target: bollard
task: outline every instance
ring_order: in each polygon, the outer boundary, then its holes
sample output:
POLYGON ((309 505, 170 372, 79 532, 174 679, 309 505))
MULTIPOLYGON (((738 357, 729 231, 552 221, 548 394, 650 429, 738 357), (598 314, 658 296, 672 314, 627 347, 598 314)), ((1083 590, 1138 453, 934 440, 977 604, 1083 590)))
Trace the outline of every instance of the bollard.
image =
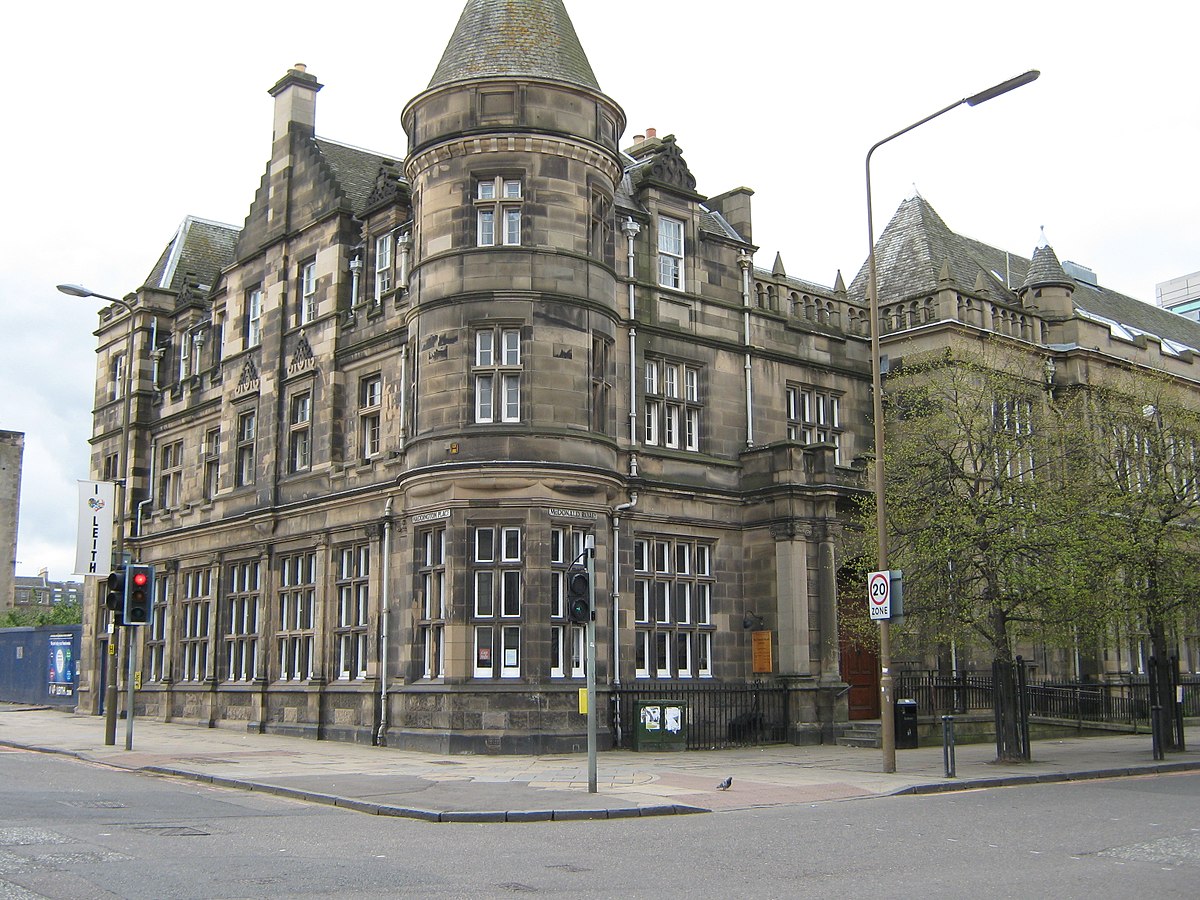
POLYGON ((943 751, 945 771, 945 777, 950 778, 956 777, 954 721, 954 717, 950 715, 942 715, 943 733, 943 751))

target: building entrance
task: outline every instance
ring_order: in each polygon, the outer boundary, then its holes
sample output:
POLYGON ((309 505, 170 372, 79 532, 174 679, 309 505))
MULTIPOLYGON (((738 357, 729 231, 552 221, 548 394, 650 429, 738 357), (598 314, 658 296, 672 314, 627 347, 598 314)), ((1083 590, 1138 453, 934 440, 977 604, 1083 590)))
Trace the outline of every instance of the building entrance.
POLYGON ((843 637, 840 649, 840 672, 842 680, 849 685, 849 720, 875 719, 881 717, 880 705, 879 682, 880 672, 878 654, 874 647, 866 648, 857 646, 843 637))

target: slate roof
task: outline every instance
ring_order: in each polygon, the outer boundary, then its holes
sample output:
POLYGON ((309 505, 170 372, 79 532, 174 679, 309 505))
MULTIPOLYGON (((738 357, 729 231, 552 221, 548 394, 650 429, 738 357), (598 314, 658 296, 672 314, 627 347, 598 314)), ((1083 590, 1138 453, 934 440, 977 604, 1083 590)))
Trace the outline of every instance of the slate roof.
POLYGON ((376 179, 382 165, 402 169, 402 157, 391 157, 317 137, 312 140, 318 151, 331 168, 337 182, 350 204, 352 213, 357 216, 365 210, 376 186, 376 179))
POLYGON ((701 229, 736 241, 745 242, 742 237, 724 217, 719 211, 711 210, 702 204, 700 225, 701 229))
POLYGON ((598 83, 561 0, 469 0, 429 84, 430 89, 458 81, 491 76, 525 76, 571 83, 599 91, 598 83))
MULTIPOLYGON (((1082 316, 1111 326, 1115 336, 1127 338, 1143 334, 1161 338, 1177 346, 1200 350, 1200 323, 1103 287, 1072 279, 1065 273, 1051 247, 1036 250, 1032 260, 954 233, 925 199, 918 196, 904 201, 876 241, 875 251, 881 304, 928 294, 937 289, 942 268, 948 265, 952 279, 963 289, 972 290, 982 271, 985 283, 996 299, 1017 303, 1016 288, 1024 284, 1065 284, 1074 287, 1073 299, 1076 312, 1082 316)), ((854 302, 865 303, 868 276, 865 262, 847 291, 854 302)))
POLYGON ((827 297, 833 297, 837 292, 837 288, 824 285, 785 274, 779 275, 772 271, 762 267, 755 266, 753 270, 753 277, 764 282, 780 284, 797 289, 804 293, 827 297))
POLYGON ((214 284, 220 271, 233 260, 234 250, 240 231, 237 227, 195 217, 187 216, 143 283, 146 287, 177 291, 183 289, 185 276, 191 274, 193 282, 210 286, 214 284))
POLYGON ((1046 244, 1036 249, 1024 280, 1021 285, 1022 289, 1028 287, 1061 286, 1074 287, 1075 282, 1066 274, 1053 249, 1046 244))

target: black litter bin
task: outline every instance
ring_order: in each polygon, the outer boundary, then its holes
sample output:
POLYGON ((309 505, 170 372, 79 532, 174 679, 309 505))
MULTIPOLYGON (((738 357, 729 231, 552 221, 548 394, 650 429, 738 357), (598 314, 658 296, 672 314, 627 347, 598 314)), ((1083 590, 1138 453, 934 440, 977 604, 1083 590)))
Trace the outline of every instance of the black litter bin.
POLYGON ((914 749, 918 747, 917 725, 918 727, 917 712, 918 705, 915 700, 909 699, 895 700, 894 722, 895 726, 895 749, 914 749))

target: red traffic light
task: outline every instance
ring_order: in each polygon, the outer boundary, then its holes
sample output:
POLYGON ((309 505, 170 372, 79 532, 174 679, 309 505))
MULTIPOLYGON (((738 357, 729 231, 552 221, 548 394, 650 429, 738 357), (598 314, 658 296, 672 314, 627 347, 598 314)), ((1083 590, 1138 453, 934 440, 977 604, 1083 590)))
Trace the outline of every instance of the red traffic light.
POLYGON ((146 572, 138 571, 132 577, 133 584, 139 587, 142 587, 146 585, 148 581, 148 576, 146 572))

